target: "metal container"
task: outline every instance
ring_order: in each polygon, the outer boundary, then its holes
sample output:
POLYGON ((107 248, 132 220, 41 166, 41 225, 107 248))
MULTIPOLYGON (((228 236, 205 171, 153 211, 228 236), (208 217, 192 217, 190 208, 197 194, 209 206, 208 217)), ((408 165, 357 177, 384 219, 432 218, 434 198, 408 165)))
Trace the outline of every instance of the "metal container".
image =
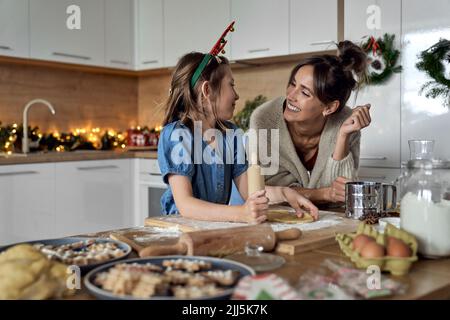
POLYGON ((380 216, 384 212, 395 209, 396 203, 396 186, 389 184, 384 184, 377 182, 370 182, 361 181, 357 182, 350 182, 346 183, 346 216, 350 218, 363 220, 367 215, 380 216), (389 201, 389 190, 392 190, 391 195, 391 201, 389 201))

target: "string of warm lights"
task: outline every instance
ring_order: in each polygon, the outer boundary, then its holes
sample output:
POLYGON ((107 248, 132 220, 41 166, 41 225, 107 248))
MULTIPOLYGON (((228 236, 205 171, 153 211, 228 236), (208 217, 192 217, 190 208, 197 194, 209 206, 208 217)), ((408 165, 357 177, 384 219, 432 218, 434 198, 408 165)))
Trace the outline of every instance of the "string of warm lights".
MULTIPOLYGON (((104 150, 125 149, 127 146, 127 134, 110 129, 103 130, 99 127, 91 128, 76 128, 68 133, 60 133, 56 131, 49 133, 41 133, 37 127, 29 128, 30 147, 39 150, 61 152, 79 150, 104 150)), ((0 153, 11 154, 20 150, 21 140, 23 133, 22 125, 14 124, 6 126, 2 126, 0 121, 0 153)), ((151 133, 150 132, 157 134, 162 130, 162 126, 158 126, 152 129, 146 127, 136 126, 127 131, 151 133)))

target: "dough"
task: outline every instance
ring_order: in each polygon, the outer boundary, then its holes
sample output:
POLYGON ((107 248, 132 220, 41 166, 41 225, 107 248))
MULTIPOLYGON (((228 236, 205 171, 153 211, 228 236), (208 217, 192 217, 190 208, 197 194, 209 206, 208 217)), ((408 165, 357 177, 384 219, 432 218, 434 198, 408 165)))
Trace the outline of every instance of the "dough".
POLYGON ((12 247, 4 252, 0 253, 0 299, 39 299, 58 298, 75 292, 66 288, 66 280, 67 276, 66 271, 67 267, 63 264, 54 261, 50 261, 46 256, 30 245, 25 244, 21 244, 12 247))
POLYGON ((294 212, 291 212, 287 210, 279 209, 269 209, 267 220, 269 222, 276 222, 292 224, 296 224, 309 223, 314 221, 313 217, 305 212, 304 216, 301 218, 297 217, 294 212))

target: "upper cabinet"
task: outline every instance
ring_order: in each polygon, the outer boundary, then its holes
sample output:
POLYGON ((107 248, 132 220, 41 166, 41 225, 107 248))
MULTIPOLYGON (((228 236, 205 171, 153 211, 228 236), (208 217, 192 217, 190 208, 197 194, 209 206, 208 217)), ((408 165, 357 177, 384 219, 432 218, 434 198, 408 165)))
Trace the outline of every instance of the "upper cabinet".
POLYGON ((0 0, 0 55, 5 55, 9 56, 25 58, 29 57, 29 0, 0 0))
POLYGON ((134 63, 133 48, 135 44, 134 34, 133 15, 134 4, 132 0, 105 0, 105 65, 111 67, 128 69, 133 68, 134 63))
MULTIPOLYGON (((428 2, 417 0, 407 0, 402 2, 402 63, 403 67, 402 78, 402 161, 409 160, 408 140, 412 139, 427 140, 435 140, 434 154, 436 158, 450 159, 450 144, 449 140, 450 134, 450 109, 444 107, 444 98, 426 98, 425 93, 419 94, 420 90, 425 83, 431 80, 425 73, 418 70, 416 66, 418 59, 418 54, 438 42, 440 38, 450 39, 450 0, 435 0, 428 2)), ((450 67, 447 63, 446 71, 447 79, 450 78, 450 67)))
POLYGON ((104 37, 105 28, 104 21, 104 0, 32 0, 30 3, 30 29, 31 57, 39 59, 59 61, 61 62, 91 65, 104 65, 105 52, 104 37))
MULTIPOLYGON (((209 52, 227 26, 230 24, 230 0, 192 0, 188 1, 170 0, 164 0, 164 26, 165 62, 166 66, 175 66, 180 57, 187 53, 194 51, 203 52, 209 52)), ((229 51, 228 44, 224 50, 229 51)))
MULTIPOLYGON (((360 157, 360 166, 375 167, 391 167, 396 168, 400 167, 400 154, 401 96, 400 92, 401 84, 401 74, 394 74, 389 81, 381 85, 367 86, 358 92, 354 92, 347 103, 350 107, 371 103, 370 111, 372 120, 370 126, 362 130, 360 157)), ((369 36, 381 37, 384 33, 395 34, 395 46, 400 49, 401 22, 401 0, 345 0, 344 14, 345 18, 344 29, 344 38, 353 41, 358 44, 369 36)))
POLYGON ((232 59, 235 60, 284 55, 289 54, 289 0, 231 0, 231 19, 236 21, 236 32, 232 33, 232 59))
POLYGON ((158 68, 163 66, 163 9, 162 0, 107 0, 105 3, 105 65, 109 67, 138 70, 158 68))
POLYGON ((306 0, 290 0, 289 18, 290 24, 290 37, 289 41, 290 47, 290 53, 302 53, 336 49, 335 43, 338 38, 338 0, 318 0, 314 1, 306 0))
POLYGON ((136 68, 140 70, 145 69, 150 69, 159 68, 164 66, 164 62, 163 23, 163 0, 137 0, 137 4, 135 6, 135 34, 136 44, 135 48, 136 60, 136 68))

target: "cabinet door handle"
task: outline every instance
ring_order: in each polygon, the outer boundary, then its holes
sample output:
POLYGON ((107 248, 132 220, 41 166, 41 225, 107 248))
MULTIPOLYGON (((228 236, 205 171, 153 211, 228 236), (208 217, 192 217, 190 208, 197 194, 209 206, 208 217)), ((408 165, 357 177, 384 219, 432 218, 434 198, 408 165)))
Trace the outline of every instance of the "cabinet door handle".
POLYGON ((117 64, 128 65, 129 63, 125 61, 117 60, 110 60, 111 63, 117 64))
POLYGON ((319 45, 334 44, 334 41, 330 40, 325 40, 323 41, 318 41, 310 43, 310 45, 314 46, 319 45))
POLYGON ((149 175, 154 176, 162 176, 162 174, 158 173, 149 173, 149 175))
POLYGON ((91 60, 91 57, 79 55, 65 53, 57 52, 55 52, 51 53, 55 56, 67 57, 72 58, 83 60, 91 60))
POLYGON ((24 175, 37 174, 40 172, 34 171, 19 171, 17 172, 12 172, 0 173, 0 176, 11 176, 24 175))
POLYGON ((387 160, 387 157, 383 156, 385 157, 360 157, 360 160, 387 160))
POLYGON ((0 49, 5 50, 13 50, 11 47, 7 46, 0 45, 0 49))
POLYGON ((271 49, 269 48, 262 48, 258 49, 251 49, 247 51, 250 53, 263 52, 268 51, 271 49))
POLYGON ((153 64, 158 63, 158 60, 146 60, 148 61, 143 61, 142 64, 153 64))
POLYGON ((83 167, 77 167, 78 170, 85 171, 95 170, 112 169, 118 169, 118 166, 114 165, 103 165, 105 166, 101 166, 83 167))

